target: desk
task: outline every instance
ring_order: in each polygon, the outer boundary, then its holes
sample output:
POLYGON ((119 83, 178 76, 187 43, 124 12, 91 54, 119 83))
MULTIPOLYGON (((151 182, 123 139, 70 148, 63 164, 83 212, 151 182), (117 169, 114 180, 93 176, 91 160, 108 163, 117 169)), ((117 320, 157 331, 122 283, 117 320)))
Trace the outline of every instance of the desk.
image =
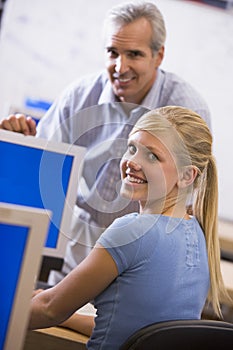
POLYGON ((61 327, 53 327, 49 328, 39 330, 28 331, 26 336, 25 343, 23 350, 85 350, 87 341, 88 341, 88 337, 84 335, 78 333, 61 327))
MULTIPOLYGON (((86 349, 86 344, 89 338, 84 335, 68 329, 60 327, 50 327, 52 328, 39 329, 41 330, 28 331, 26 337, 25 344, 23 350, 82 350, 86 349)), ((86 315, 91 315, 95 316, 96 310, 92 304, 88 303, 78 310, 78 313, 86 315)))

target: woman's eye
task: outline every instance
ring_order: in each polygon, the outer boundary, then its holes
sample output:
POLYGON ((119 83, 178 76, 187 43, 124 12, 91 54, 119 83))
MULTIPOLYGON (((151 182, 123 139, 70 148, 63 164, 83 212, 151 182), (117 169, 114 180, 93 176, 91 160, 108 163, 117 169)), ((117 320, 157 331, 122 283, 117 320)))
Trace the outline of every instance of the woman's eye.
POLYGON ((135 154, 136 152, 136 147, 134 145, 130 144, 128 146, 128 150, 130 154, 135 154))
POLYGON ((153 153, 149 153, 149 159, 152 161, 157 161, 158 159, 158 157, 153 153))

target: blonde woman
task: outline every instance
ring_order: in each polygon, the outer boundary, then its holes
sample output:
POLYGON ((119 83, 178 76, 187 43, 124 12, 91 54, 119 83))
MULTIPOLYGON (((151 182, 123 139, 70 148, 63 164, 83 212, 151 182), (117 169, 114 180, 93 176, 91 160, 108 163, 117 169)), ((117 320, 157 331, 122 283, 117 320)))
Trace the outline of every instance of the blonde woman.
POLYGON ((226 294, 220 270, 219 246, 217 232, 217 208, 218 204, 217 173, 212 151, 212 136, 206 124, 201 117, 192 111, 181 107, 165 107, 151 111, 139 119, 129 135, 128 146, 121 162, 121 176, 122 180, 121 195, 131 200, 140 202, 140 213, 132 213, 117 219, 101 236, 88 257, 60 282, 54 287, 35 295, 31 302, 30 329, 54 326, 60 324, 86 333, 90 332, 91 336, 87 345, 87 349, 119 349, 120 345, 135 331, 151 323, 175 319, 199 319, 208 295, 217 315, 221 315, 220 304, 220 294, 226 294), (94 318, 85 318, 86 325, 75 311, 93 299, 98 315, 94 318), (190 200, 190 196, 194 197, 193 208, 193 217, 188 214, 186 208, 190 200))

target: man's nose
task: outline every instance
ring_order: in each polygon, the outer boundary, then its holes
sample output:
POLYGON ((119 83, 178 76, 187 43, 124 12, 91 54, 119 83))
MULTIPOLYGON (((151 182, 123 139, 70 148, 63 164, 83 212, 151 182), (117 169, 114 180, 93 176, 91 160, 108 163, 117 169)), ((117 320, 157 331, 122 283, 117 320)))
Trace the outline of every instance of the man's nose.
POLYGON ((120 74, 124 74, 128 69, 128 67, 127 58, 122 55, 120 55, 116 58, 115 65, 115 71, 120 74))

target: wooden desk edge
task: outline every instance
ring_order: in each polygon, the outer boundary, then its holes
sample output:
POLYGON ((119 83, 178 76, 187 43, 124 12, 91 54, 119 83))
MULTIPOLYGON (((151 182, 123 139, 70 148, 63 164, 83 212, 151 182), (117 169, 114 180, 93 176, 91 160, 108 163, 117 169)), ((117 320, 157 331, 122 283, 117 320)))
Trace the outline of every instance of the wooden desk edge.
POLYGON ((71 340, 85 344, 86 344, 89 338, 88 337, 84 335, 69 329, 61 327, 51 327, 49 328, 35 330, 35 332, 39 332, 42 333, 47 334, 65 339, 71 340))
POLYGON ((82 350, 86 349, 86 344, 89 338, 84 335, 68 329, 60 327, 53 327, 49 328, 41 329, 30 331, 28 331, 26 336, 25 343, 23 350, 49 350, 53 349, 60 350, 67 350, 65 349, 74 350, 82 350))

